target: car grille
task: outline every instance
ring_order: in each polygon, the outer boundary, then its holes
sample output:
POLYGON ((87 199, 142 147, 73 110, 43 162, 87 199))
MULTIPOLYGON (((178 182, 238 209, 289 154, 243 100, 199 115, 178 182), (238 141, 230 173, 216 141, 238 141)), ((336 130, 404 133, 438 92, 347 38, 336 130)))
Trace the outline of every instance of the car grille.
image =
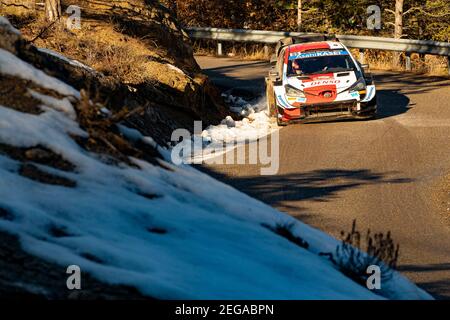
POLYGON ((345 103, 338 103, 319 105, 321 104, 315 105, 308 105, 304 107, 306 117, 312 117, 316 116, 318 117, 327 116, 344 115, 351 114, 356 108, 356 102, 347 102, 345 103))

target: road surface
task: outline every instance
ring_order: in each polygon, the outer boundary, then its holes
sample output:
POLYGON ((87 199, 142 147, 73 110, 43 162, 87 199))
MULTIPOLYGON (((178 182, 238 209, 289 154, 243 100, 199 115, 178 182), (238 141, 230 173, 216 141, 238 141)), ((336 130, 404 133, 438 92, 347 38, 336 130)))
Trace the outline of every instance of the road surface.
MULTIPOLYGON (((341 230, 349 231, 354 218, 360 230, 391 231, 394 240, 400 244, 400 270, 409 278, 437 298, 450 299, 450 198, 445 188, 444 176, 450 172, 450 81, 440 78, 388 72, 376 72, 379 100, 379 119, 368 121, 348 121, 291 125, 280 130, 280 169, 277 176, 260 176, 258 165, 222 165, 206 166, 202 168, 219 179, 252 196, 336 237, 340 237, 341 230)), ((198 63, 217 85, 224 89, 233 87, 258 88, 263 93, 264 77, 269 65, 264 62, 246 62, 228 58, 197 57, 198 63)))

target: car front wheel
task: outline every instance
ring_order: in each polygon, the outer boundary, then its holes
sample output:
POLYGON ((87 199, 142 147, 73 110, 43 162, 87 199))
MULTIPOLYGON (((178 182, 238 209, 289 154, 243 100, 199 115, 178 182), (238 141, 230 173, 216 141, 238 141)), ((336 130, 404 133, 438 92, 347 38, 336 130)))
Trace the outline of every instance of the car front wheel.
POLYGON ((273 86, 270 84, 268 84, 266 88, 266 92, 267 108, 270 117, 276 117, 276 105, 275 98, 273 90, 273 86))

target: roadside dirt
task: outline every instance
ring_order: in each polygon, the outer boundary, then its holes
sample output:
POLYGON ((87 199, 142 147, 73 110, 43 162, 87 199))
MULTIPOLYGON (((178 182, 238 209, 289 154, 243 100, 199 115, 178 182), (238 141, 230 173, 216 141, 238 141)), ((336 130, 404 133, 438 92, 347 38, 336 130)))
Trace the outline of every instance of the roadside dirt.
POLYGON ((450 173, 441 178, 443 179, 439 182, 434 189, 435 191, 433 195, 433 199, 436 205, 438 211, 441 212, 443 218, 446 224, 450 226, 450 173))

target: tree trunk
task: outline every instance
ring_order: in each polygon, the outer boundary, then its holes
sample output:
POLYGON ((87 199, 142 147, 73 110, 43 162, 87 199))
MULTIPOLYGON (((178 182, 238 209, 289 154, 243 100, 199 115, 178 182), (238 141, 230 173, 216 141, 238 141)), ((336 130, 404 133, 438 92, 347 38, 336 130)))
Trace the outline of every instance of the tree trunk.
POLYGON ((61 0, 45 0, 45 13, 47 21, 52 22, 53 22, 60 18, 61 14, 61 0))
POLYGON ((403 33, 403 10, 404 0, 396 0, 395 11, 395 21, 394 38, 400 39, 403 33))
MULTIPOLYGON (((395 9, 395 21, 394 34, 394 38, 399 39, 402 37, 403 31, 403 10, 404 0, 396 0, 395 9)), ((393 66, 396 67, 400 65, 400 53, 394 52, 393 55, 393 66)))
POLYGON ((302 31, 302 0, 298 0, 297 11, 297 31, 300 32, 302 31))

